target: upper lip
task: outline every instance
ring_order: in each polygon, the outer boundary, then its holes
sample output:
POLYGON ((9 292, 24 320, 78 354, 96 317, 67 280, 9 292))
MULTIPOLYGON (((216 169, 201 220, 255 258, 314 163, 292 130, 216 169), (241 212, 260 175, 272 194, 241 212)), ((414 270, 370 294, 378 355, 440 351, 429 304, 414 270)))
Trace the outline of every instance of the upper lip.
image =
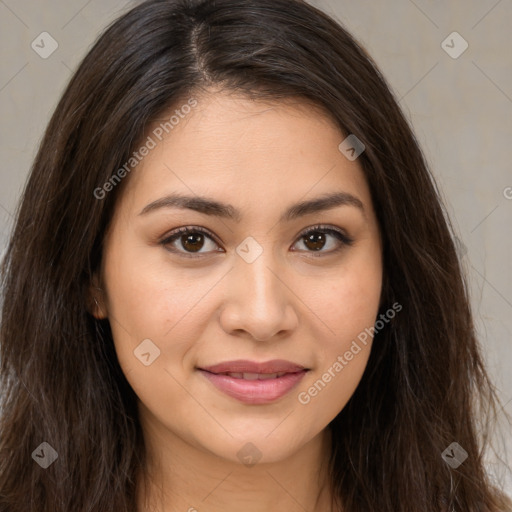
POLYGON ((247 360, 236 360, 232 361, 228 361, 209 366, 198 368, 213 373, 248 373, 269 374, 286 372, 287 373, 294 373, 307 369, 303 366, 286 360, 272 360, 264 362, 259 362, 247 360))

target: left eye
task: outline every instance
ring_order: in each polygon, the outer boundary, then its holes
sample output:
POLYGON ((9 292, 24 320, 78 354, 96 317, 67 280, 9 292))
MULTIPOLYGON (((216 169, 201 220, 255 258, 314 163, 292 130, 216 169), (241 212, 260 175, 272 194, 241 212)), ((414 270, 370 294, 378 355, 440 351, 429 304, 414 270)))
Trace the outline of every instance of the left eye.
MULTIPOLYGON (((223 252, 223 250, 214 247, 218 245, 213 235, 203 228, 190 226, 177 229, 163 240, 161 244, 167 248, 170 252, 177 253, 186 257, 200 257, 198 255, 210 252, 223 252), (213 245, 212 250, 201 251, 205 246, 205 240, 209 240, 213 245), (175 245, 179 243, 184 250, 178 249, 175 245)), ((340 251, 343 247, 352 245, 354 241, 347 235, 337 229, 321 226, 315 226, 302 233, 299 238, 296 244, 301 243, 306 247, 306 252, 311 252, 313 256, 321 256, 331 254, 340 251), (329 236, 331 240, 331 250, 322 250, 329 245, 329 236)))
POLYGON ((307 252, 319 253, 311 256, 320 256, 327 255, 338 252, 346 246, 351 246, 354 242, 354 240, 342 232, 336 229, 320 226, 316 226, 301 234, 298 243, 301 242, 308 249, 307 252), (329 237, 332 237, 331 250, 321 251, 328 245, 329 237))

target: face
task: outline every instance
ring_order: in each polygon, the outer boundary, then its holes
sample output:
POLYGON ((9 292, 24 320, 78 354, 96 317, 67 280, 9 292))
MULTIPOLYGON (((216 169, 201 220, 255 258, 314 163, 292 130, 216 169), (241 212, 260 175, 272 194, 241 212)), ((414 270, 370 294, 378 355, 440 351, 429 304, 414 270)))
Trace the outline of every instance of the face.
POLYGON ((373 340, 367 335, 364 344, 360 335, 375 324, 380 300, 382 280, 381 238, 367 183, 357 159, 351 162, 338 148, 345 136, 327 116, 305 103, 261 103, 223 92, 198 97, 194 108, 182 108, 168 134, 155 124, 150 134, 156 144, 129 175, 106 237, 99 281, 102 292, 95 315, 109 318, 119 363, 139 399, 140 420, 163 440, 180 440, 202 451, 237 463, 251 449, 264 463, 285 459, 325 431, 329 422, 343 409, 362 377, 373 340))

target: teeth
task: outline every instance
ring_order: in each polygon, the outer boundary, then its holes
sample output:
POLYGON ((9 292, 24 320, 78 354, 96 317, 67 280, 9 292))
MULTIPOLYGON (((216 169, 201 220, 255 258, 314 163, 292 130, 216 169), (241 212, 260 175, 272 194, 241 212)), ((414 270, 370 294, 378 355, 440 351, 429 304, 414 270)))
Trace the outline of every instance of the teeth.
POLYGON ((230 376, 230 377, 242 379, 243 377, 243 373, 225 373, 224 375, 230 376))
POLYGON ((260 380, 264 380, 276 378, 279 375, 276 373, 272 373, 274 374, 260 374, 259 379, 260 380))
POLYGON ((287 372, 283 372, 267 374, 250 373, 246 372, 247 373, 233 372, 227 372, 221 374, 234 378, 248 380, 263 380, 274 379, 286 375, 287 372))
POLYGON ((258 380, 259 374, 257 373, 243 373, 243 379, 246 380, 258 380))

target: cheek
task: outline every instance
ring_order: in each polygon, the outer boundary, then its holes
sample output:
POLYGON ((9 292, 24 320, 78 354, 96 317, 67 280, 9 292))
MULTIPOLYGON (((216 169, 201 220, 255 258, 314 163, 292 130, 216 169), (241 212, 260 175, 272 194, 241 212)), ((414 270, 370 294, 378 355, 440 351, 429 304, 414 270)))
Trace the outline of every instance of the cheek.
POLYGON ((311 297, 310 307, 328 328, 324 329, 325 335, 316 345, 316 365, 315 370, 303 384, 297 394, 298 402, 307 409, 314 409, 320 423, 330 421, 346 404, 358 385, 366 367, 371 349, 374 325, 378 314, 382 283, 382 269, 379 258, 373 255, 380 253, 368 251, 366 258, 359 256, 347 262, 325 288, 311 297))
MULTIPOLYGON (((158 411, 164 403, 181 404, 186 403, 187 397, 179 383, 183 381, 182 364, 196 337, 195 330, 200 329, 193 307, 200 297, 198 290, 185 288, 185 293, 181 292, 163 276, 161 271, 146 265, 139 266, 133 261, 116 260, 108 275, 109 317, 117 358, 124 374, 130 385, 141 401, 154 411, 158 411)), ((182 284, 179 279, 177 285, 182 284)))
POLYGON ((344 356, 345 352, 333 355, 322 367, 317 369, 308 381, 298 390, 296 398, 302 414, 313 417, 318 429, 322 428, 334 419, 345 406, 352 396, 358 385, 365 370, 370 352, 368 344, 367 348, 360 344, 359 351, 349 362, 344 356))
POLYGON ((112 257, 107 258, 104 273, 109 300, 108 311, 135 339, 150 337, 161 338, 193 310, 194 306, 204 293, 204 287, 209 283, 196 274, 181 272, 168 263, 164 251, 157 248, 140 247, 135 242, 125 250, 112 249, 112 257), (198 278, 202 285, 197 286, 198 278))
MULTIPOLYGON (((167 277, 165 267, 148 257, 148 251, 132 247, 128 250, 120 250, 114 246, 105 259, 104 276, 108 314, 118 359, 126 375, 132 372, 137 375, 146 368, 144 358, 140 358, 142 348, 146 347, 142 354, 150 353, 151 369, 169 366, 168 358, 171 353, 174 359, 181 357, 188 347, 187 343, 194 338, 191 333, 198 320, 193 315, 194 305, 199 299, 201 290, 184 281, 177 273, 167 277), (172 340, 172 350, 168 350, 161 340, 172 340)), ((159 250, 153 252, 158 255, 159 250)))
POLYGON ((350 342, 366 329, 374 325, 378 313, 382 288, 382 267, 378 251, 369 251, 362 255, 356 253, 341 266, 337 272, 332 272, 330 278, 320 287, 310 286, 310 290, 314 290, 313 294, 309 293, 308 305, 311 309, 323 322, 328 327, 326 340, 330 341, 323 347, 329 352, 343 350, 347 350, 350 342))

